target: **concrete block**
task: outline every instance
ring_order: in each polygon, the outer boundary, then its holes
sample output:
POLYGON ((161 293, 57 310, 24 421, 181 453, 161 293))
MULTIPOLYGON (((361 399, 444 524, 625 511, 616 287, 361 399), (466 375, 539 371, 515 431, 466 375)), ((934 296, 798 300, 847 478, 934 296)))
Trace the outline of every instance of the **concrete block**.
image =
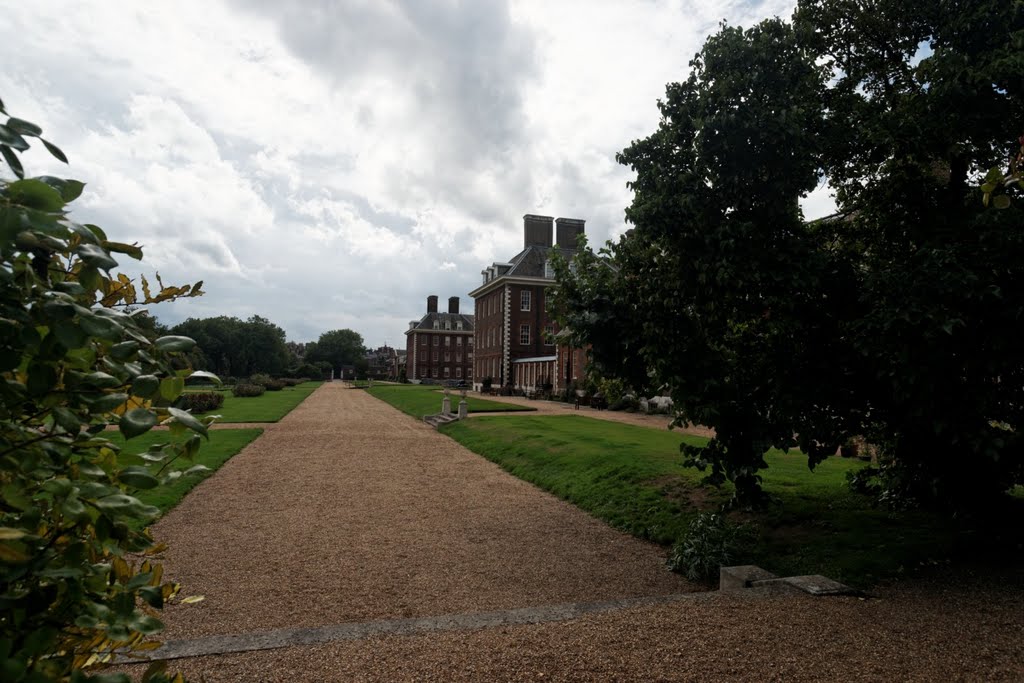
POLYGON ((775 579, 776 575, 753 565, 742 565, 744 566, 720 567, 720 591, 729 591, 742 590, 750 587, 754 582, 775 579))

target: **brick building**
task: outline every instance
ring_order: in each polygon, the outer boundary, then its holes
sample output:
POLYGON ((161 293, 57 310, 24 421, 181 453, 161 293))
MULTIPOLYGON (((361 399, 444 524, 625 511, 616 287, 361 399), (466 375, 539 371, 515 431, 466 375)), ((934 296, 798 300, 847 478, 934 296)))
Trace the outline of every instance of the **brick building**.
POLYGON ((438 296, 432 295, 427 298, 427 313, 418 321, 410 321, 409 328, 405 333, 407 338, 406 353, 406 377, 416 383, 426 379, 433 381, 458 380, 473 381, 474 341, 474 315, 459 313, 459 297, 449 297, 448 313, 438 312, 438 296))
POLYGON ((547 291, 555 282, 550 259, 555 252, 569 259, 576 250, 577 237, 584 232, 585 220, 526 214, 524 218, 524 249, 506 263, 495 263, 482 271, 483 283, 469 294, 475 301, 476 349, 473 387, 479 391, 484 380, 490 377, 492 385, 530 391, 550 384, 555 391, 562 391, 572 379, 582 378, 583 351, 556 345, 556 326, 548 311, 547 291))

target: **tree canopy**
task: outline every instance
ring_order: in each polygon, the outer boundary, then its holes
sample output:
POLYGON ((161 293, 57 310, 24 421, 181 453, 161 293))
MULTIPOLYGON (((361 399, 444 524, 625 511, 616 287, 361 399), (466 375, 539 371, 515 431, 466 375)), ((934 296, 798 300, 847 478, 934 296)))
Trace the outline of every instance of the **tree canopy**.
POLYGON ((187 336, 197 341, 197 349, 193 353, 193 361, 196 367, 212 371, 221 376, 246 377, 256 373, 279 375, 288 368, 292 354, 287 349, 284 330, 267 319, 255 314, 244 321, 236 317, 222 316, 202 319, 190 318, 172 328, 172 333, 187 336))
POLYGON ((345 366, 365 366, 365 351, 364 340, 360 334, 350 329, 341 329, 324 332, 313 345, 307 345, 305 357, 309 363, 326 362, 330 363, 335 371, 339 372, 345 366))
POLYGON ((1019 207, 1019 184, 993 182, 1017 152, 1023 125, 1024 11, 1020 2, 929 3, 910 12, 900 1, 801 0, 791 22, 769 19, 747 30, 724 25, 695 56, 685 82, 668 84, 657 131, 627 147, 617 158, 636 172, 627 220, 635 227, 601 256, 585 251, 571 269, 561 264, 558 310, 579 344, 590 343, 596 370, 626 379, 637 389, 671 392, 681 421, 714 426, 717 436, 705 448, 683 448, 690 464, 709 469, 712 482, 735 481, 739 500, 757 500, 766 449, 801 447, 812 467, 848 437, 861 434, 882 447, 889 494, 920 500, 977 503, 1024 480, 1021 434, 1024 399, 1024 351, 1018 332, 1024 312, 1024 216, 1019 207), (797 201, 825 178, 835 190, 839 214, 806 222, 797 201))

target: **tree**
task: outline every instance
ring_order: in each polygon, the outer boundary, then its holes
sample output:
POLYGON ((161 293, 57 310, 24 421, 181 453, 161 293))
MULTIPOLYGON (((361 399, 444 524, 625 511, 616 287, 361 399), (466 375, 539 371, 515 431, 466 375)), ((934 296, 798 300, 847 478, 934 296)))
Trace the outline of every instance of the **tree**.
POLYGON ((684 448, 689 463, 709 470, 711 482, 735 481, 739 501, 757 501, 764 451, 800 446, 812 467, 849 436, 864 434, 884 447, 892 484, 903 497, 974 506, 1024 479, 1020 437, 1024 357, 1017 331, 1024 312, 1024 235, 1021 212, 987 210, 978 189, 986 170, 1011 156, 1022 116, 1021 79, 1022 6, 1017 2, 938 3, 907 13, 905 3, 890 1, 803 0, 790 24, 774 18, 746 31, 726 25, 704 45, 686 82, 668 85, 657 132, 623 150, 618 159, 636 171, 633 202, 625 214, 635 228, 601 257, 591 254, 559 270, 562 321, 581 343, 593 342, 595 363, 637 386, 671 390, 681 420, 714 426, 717 436, 705 449, 684 448), (840 215, 806 224, 796 202, 825 175, 836 190, 840 215))
MULTIPOLYGON (((5 681, 98 680, 84 673, 111 660, 118 649, 152 649, 143 639, 163 628, 154 613, 176 595, 179 587, 165 580, 156 557, 162 549, 140 525, 158 513, 133 495, 182 475, 166 469, 177 457, 193 458, 212 418, 199 419, 172 406, 190 371, 176 371, 172 363, 195 343, 181 336, 154 336, 155 327, 140 305, 203 294, 199 284, 150 291, 148 280, 141 278, 142 296, 127 276, 113 273, 120 255, 141 259, 139 247, 110 240, 99 227, 73 221, 66 207, 83 192, 82 182, 46 176, 27 178, 18 156, 35 139, 66 164, 64 153, 42 137, 37 125, 8 115, 1 101, 0 152, 17 180, 0 179, 0 392, 0 670, 5 681), (120 466, 117 446, 103 435, 112 424, 129 440, 161 423, 184 439, 150 448, 145 466, 120 466)), ((153 666, 150 681, 167 680, 161 664, 153 666)))
POLYGON ((362 336, 349 329, 342 329, 329 331, 322 334, 312 347, 307 346, 306 353, 306 360, 313 363, 324 361, 329 362, 335 372, 340 372, 343 366, 355 366, 357 362, 364 361, 365 349, 362 336))
POLYGON ((172 328, 172 333, 188 336, 196 340, 197 347, 193 354, 193 361, 197 367, 215 371, 218 375, 246 377, 256 373, 282 374, 288 365, 289 353, 286 346, 284 330, 261 316, 255 315, 244 321, 236 317, 222 316, 203 319, 190 318, 172 328))

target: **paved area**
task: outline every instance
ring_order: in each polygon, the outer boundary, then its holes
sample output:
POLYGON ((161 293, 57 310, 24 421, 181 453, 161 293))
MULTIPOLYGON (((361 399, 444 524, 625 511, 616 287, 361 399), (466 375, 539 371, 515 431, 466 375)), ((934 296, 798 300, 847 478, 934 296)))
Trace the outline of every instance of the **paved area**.
POLYGON ((574 508, 509 475, 441 435, 364 393, 334 383, 323 386, 201 485, 155 527, 155 536, 171 544, 165 567, 187 594, 205 594, 205 602, 168 609, 165 640, 196 645, 195 655, 172 661, 172 669, 206 681, 461 680, 623 680, 1024 680, 1024 602, 1021 590, 987 578, 949 590, 946 583, 889 587, 872 598, 757 598, 712 594, 685 596, 698 588, 665 570, 662 550, 619 533, 574 508), (245 646, 246 640, 269 643, 270 650, 245 646))

